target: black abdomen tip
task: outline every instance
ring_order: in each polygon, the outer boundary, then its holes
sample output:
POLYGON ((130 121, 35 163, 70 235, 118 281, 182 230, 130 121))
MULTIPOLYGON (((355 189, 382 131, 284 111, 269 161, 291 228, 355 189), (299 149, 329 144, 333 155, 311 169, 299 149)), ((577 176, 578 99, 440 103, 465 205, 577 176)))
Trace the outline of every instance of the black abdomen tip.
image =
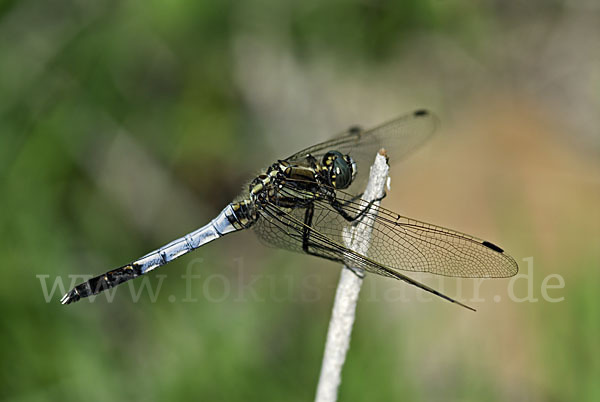
POLYGON ((504 250, 497 246, 489 242, 485 241, 483 241, 482 244, 483 245, 491 249, 500 253, 502 253, 504 250))
POLYGON ((418 117, 422 116, 426 116, 429 115, 429 111, 428 111, 424 109, 421 109, 414 112, 414 116, 418 116, 418 117))

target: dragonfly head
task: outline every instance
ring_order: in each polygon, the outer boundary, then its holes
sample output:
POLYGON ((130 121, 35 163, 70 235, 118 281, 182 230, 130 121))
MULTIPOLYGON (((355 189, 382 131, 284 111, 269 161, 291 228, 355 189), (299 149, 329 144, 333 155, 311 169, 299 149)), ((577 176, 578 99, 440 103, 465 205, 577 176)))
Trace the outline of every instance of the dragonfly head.
POLYGON ((355 161, 348 155, 344 155, 337 151, 329 151, 324 155, 322 163, 327 172, 329 184, 337 189, 343 189, 348 188, 354 179, 355 178, 357 169, 355 161))

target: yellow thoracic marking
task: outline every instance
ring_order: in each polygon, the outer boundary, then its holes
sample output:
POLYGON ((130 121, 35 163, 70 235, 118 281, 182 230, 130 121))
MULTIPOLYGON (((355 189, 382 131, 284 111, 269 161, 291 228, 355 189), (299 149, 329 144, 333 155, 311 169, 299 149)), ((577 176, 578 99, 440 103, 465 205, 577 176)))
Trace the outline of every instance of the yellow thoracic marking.
POLYGON ((252 194, 256 194, 264 188, 263 183, 259 183, 252 188, 251 192, 252 194))
POLYGON ((270 175, 260 175, 262 176, 257 179, 261 182, 257 184, 251 189, 251 194, 256 194, 260 191, 268 184, 271 182, 271 178, 274 177, 278 173, 275 171, 273 171, 268 174, 270 175))

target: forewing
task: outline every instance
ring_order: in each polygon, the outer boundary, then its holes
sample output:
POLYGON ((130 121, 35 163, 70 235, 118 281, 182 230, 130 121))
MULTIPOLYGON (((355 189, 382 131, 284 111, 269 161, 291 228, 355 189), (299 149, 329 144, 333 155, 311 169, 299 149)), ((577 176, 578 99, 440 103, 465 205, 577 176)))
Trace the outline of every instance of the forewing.
MULTIPOLYGON (((492 243, 467 234, 399 215, 373 203, 362 216, 362 221, 373 228, 370 238, 365 240, 370 246, 364 257, 382 267, 395 272, 402 271, 423 272, 453 277, 478 278, 498 278, 514 276, 519 269, 514 259, 500 248, 492 243)), ((297 180, 287 180, 279 191, 281 197, 297 197, 301 200, 312 200, 314 211, 310 229, 328 241, 345 248, 348 230, 354 223, 349 221, 340 214, 324 196, 319 197, 309 192, 303 193, 297 190, 297 180)), ((278 238, 272 229, 266 232, 271 234, 268 243, 280 247, 302 252, 302 237, 305 209, 296 209, 285 213, 279 208, 279 215, 284 215, 278 234, 282 237, 295 239, 293 246, 278 244, 291 241, 278 238)), ((355 216, 369 206, 366 202, 349 193, 321 185, 325 190, 336 191, 336 200, 348 215, 355 216)), ((315 241, 315 235, 311 233, 311 241, 315 241)), ((363 236, 361 232, 353 236, 363 236)), ((339 260, 344 261, 343 255, 339 260)))
POLYGON ((360 193, 364 187, 369 175, 369 167, 372 163, 378 151, 382 148, 386 149, 392 163, 402 159, 429 139, 434 132, 437 125, 437 119, 431 112, 424 110, 419 110, 408 114, 404 115, 369 130, 351 129, 335 138, 302 150, 286 159, 291 162, 303 162, 307 154, 313 155, 317 160, 321 160, 325 153, 334 150, 350 155, 357 164, 357 175, 352 185, 347 191, 354 194, 360 193))
MULTIPOLYGON (((453 277, 478 278, 498 278, 514 276, 519 268, 514 259, 499 247, 487 241, 456 231, 402 216, 373 204, 362 219, 368 225, 373 226, 367 257, 388 268, 398 271, 424 272, 453 277)), ((334 236, 335 227, 351 224, 335 211, 328 202, 317 201, 319 216, 315 215, 313 226, 318 231, 329 231, 329 236, 334 236)), ((364 207, 364 202, 347 201, 343 209, 352 215, 357 215, 364 207)))

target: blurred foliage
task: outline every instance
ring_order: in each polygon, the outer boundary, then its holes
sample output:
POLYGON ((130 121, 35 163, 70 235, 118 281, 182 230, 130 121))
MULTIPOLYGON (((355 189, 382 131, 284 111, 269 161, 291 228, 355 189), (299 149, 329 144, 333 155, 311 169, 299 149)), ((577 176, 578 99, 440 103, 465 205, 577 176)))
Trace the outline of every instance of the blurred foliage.
MULTIPOLYGON (((573 58, 549 47, 543 56, 564 58, 564 64, 534 65, 537 55, 510 53, 517 43, 530 41, 532 50, 561 23, 571 21, 579 28, 600 26, 594 2, 511 2, 346 0, 290 2, 268 1, 109 1, 65 0, 48 2, 0 1, 0 252, 3 257, 2 291, 0 399, 13 401, 200 400, 310 400, 314 395, 337 274, 336 265, 260 248, 250 233, 224 238, 148 277, 148 284, 162 287, 155 303, 147 291, 134 303, 124 284, 111 304, 103 297, 66 307, 58 305, 59 287, 47 303, 40 282, 50 287, 60 278, 68 288, 71 276, 96 274, 129 261, 210 220, 259 168, 314 139, 309 128, 338 128, 361 105, 371 104, 374 117, 392 93, 399 99, 389 110, 416 104, 458 110, 454 121, 482 110, 482 104, 511 104, 510 116, 524 104, 543 117, 554 114, 555 106, 592 105, 598 101, 598 81, 564 81, 540 84, 539 97, 531 96, 531 77, 545 76, 545 67, 574 66, 573 58), (223 280, 251 284, 249 298, 232 296, 212 303, 207 295, 223 292, 223 280), (180 302, 188 290, 182 276, 195 261, 203 279, 191 282, 197 302, 180 302), (312 300, 291 296, 308 288, 319 296, 312 300)), ((462 157, 476 165, 459 168, 452 184, 438 174, 451 167, 421 163, 423 184, 413 187, 424 194, 412 207, 437 199, 444 207, 474 214, 473 221, 490 223, 518 258, 534 255, 539 266, 536 292, 543 276, 558 271, 565 276, 564 303, 490 303, 474 317, 440 302, 402 304, 363 297, 340 392, 340 400, 600 400, 599 312, 595 298, 599 282, 598 181, 597 162, 598 139, 583 128, 571 136, 523 136, 508 126, 502 135, 503 115, 491 121, 500 105, 479 120, 492 134, 466 144, 462 157), (458 190, 439 197, 444 188, 458 186, 468 178, 481 181, 480 206, 458 190), (470 150, 483 138, 491 151, 478 162, 470 150), (571 181, 569 167, 576 159, 581 176, 571 181), (484 161, 498 170, 483 172, 484 161)), ((367 279, 380 293, 404 286, 378 278, 367 279)), ((531 127, 518 123, 523 131, 546 133, 552 119, 531 127)), ((595 77, 575 71, 568 77, 595 77)))

